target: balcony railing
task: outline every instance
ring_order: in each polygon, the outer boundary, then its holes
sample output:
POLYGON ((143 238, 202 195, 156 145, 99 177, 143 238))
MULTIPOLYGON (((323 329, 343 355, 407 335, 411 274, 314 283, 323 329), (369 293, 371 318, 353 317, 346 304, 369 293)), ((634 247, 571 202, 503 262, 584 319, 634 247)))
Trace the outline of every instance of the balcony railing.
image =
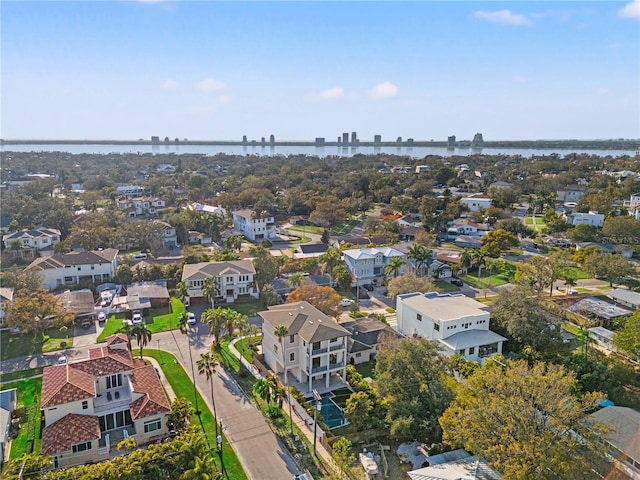
POLYGON ((311 373, 313 374, 321 372, 327 371, 327 366, 325 365, 323 366, 321 366, 312 368, 312 372, 311 373))
POLYGON ((312 351, 312 355, 317 355, 325 353, 327 353, 328 349, 326 348, 321 348, 319 349, 313 349, 312 351))
POLYGON ((118 410, 125 406, 129 405, 131 403, 132 399, 131 393, 128 387, 124 386, 117 389, 111 389, 102 392, 100 396, 94 398, 93 405, 94 409, 94 413, 99 413, 114 410, 118 410))
POLYGON ((334 370, 332 369, 344 368, 345 364, 345 362, 335 362, 329 364, 329 369, 334 370))
POLYGON ((344 349, 345 347, 343 343, 341 343, 339 344, 330 346, 330 351, 335 351, 344 349))

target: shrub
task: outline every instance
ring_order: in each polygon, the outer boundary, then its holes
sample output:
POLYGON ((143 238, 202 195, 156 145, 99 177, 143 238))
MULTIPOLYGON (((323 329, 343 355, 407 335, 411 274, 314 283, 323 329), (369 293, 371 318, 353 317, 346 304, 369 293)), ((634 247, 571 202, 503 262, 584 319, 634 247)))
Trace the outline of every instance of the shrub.
POLYGON ((269 418, 274 419, 282 417, 282 411, 278 406, 274 404, 270 404, 266 409, 266 413, 269 418))

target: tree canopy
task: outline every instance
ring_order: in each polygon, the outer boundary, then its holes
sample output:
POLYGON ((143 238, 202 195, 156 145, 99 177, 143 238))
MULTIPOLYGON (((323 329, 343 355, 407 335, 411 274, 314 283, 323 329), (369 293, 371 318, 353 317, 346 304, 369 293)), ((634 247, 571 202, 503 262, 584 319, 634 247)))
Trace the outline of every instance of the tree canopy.
POLYGON ((334 317, 338 316, 342 312, 338 305, 341 299, 340 295, 332 288, 327 286, 308 285, 304 285, 290 292, 286 303, 293 303, 301 301, 306 301, 326 315, 334 317))

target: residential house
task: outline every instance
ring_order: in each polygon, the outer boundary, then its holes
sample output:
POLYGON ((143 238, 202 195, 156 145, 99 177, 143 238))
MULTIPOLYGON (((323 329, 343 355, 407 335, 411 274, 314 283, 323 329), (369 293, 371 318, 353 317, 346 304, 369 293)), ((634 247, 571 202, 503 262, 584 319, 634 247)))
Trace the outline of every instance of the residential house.
POLYGON ((627 407, 607 406, 589 415, 589 420, 606 427, 608 432, 602 434, 603 439, 606 443, 605 447, 607 456, 611 459, 618 468, 626 473, 629 478, 640 479, 640 411, 627 407))
POLYGON ((373 317, 368 317, 364 318, 358 318, 341 323, 340 325, 350 332, 351 336, 348 338, 347 347, 348 362, 353 365, 369 362, 374 360, 380 349, 382 343, 402 338, 402 335, 383 322, 373 317))
POLYGON ((118 250, 111 248, 106 249, 82 252, 72 252, 64 254, 57 254, 47 257, 36 258, 27 268, 39 271, 43 277, 43 287, 50 290, 63 286, 77 285, 84 281, 98 284, 107 281, 115 276, 118 264, 117 258, 118 250))
POLYGON ((511 183, 502 181, 498 181, 491 183, 489 186, 490 190, 492 188, 498 190, 509 190, 513 188, 515 184, 511 183))
POLYGON ((155 216, 165 209, 165 202, 161 198, 155 197, 125 197, 127 198, 117 200, 116 203, 121 210, 124 210, 129 217, 146 216, 155 216))
POLYGON ((166 281, 160 280, 156 281, 133 283, 127 287, 127 297, 142 299, 146 299, 148 301, 150 308, 169 308, 170 302, 170 296, 167 288, 166 281))
MULTIPOLYGON (((351 249, 343 251, 343 260, 346 267, 353 279, 352 286, 360 286, 370 284, 381 284, 386 277, 385 271, 385 267, 393 257, 399 257, 406 261, 406 255, 392 247, 371 247, 373 248, 351 249)), ((397 274, 403 274, 402 266, 397 274)))
POLYGON ((488 231, 491 230, 491 226, 486 223, 480 223, 474 222, 467 218, 460 218, 452 221, 448 222, 447 235, 448 238, 455 238, 460 235, 481 237, 487 235, 488 231))
POLYGON ((14 289, 9 287, 0 287, 0 326, 4 322, 5 312, 8 306, 13 300, 14 289))
POLYGON ((502 478, 501 474, 494 469, 483 459, 471 455, 464 450, 458 449, 441 454, 427 457, 428 467, 424 467, 407 472, 407 474, 410 480, 499 480, 502 478))
POLYGON ((627 289, 622 288, 618 288, 608 292, 608 293, 605 295, 616 303, 637 310, 640 308, 640 293, 632 291, 627 289))
POLYGON ((417 234, 419 231, 425 232, 422 222, 418 214, 409 214, 397 219, 397 222, 400 228, 400 232, 399 237, 401 241, 414 241, 417 234))
POLYGON ((74 315, 74 320, 81 318, 90 319, 94 318, 95 313, 93 293, 88 289, 83 289, 74 291, 68 290, 55 296, 57 303, 66 311, 74 315))
POLYGON ((14 389, 0 391, 0 466, 5 461, 4 454, 8 442, 10 438, 11 423, 13 412, 16 408, 17 396, 17 388, 12 388, 14 389))
POLYGON ((204 293, 205 279, 210 278, 215 278, 215 300, 224 303, 234 303, 239 296, 250 296, 257 299, 259 295, 258 289, 254 284, 255 269, 251 260, 238 260, 236 261, 206 262, 194 264, 185 264, 183 268, 182 281, 186 282, 188 295, 185 300, 187 305, 194 304, 203 304, 209 302, 204 293))
POLYGON ((605 216, 594 211, 589 211, 588 213, 584 213, 576 212, 564 215, 567 222, 572 225, 583 225, 581 224, 589 225, 597 227, 601 227, 604 221, 605 216))
POLYGON ((599 326, 595 327, 588 328, 588 334, 591 339, 600 346, 610 351, 615 352, 616 348, 613 343, 614 332, 606 328, 599 326))
POLYGON ((461 197, 461 203, 467 207, 470 212, 476 212, 481 210, 485 210, 491 206, 492 202, 491 197, 481 193, 477 193, 461 197))
POLYGON ((267 366, 278 374, 284 374, 285 367, 288 375, 287 383, 291 384, 294 379, 298 384, 298 388, 304 393, 310 392, 315 388, 331 389, 332 381, 343 386, 346 376, 347 354, 347 341, 350 335, 349 331, 307 302, 303 301, 294 303, 270 306, 268 311, 259 312, 262 322, 262 350, 267 366), (280 325, 284 325, 288 330, 288 336, 280 340, 273 331, 280 325), (342 379, 335 378, 338 373, 342 379), (314 382, 318 383, 317 388, 314 382))
POLYGON ((444 354, 448 356, 460 353, 466 360, 479 361, 495 353, 501 353, 505 338, 489 330, 489 324, 490 314, 485 305, 462 294, 440 294, 433 292, 423 294, 419 292, 397 295, 397 306, 396 310, 399 332, 407 336, 416 335, 438 341, 442 346, 444 354))
POLYGON ((254 211, 247 209, 233 212, 233 224, 235 228, 245 236, 245 238, 253 242, 260 242, 266 239, 274 239, 277 235, 277 227, 273 215, 265 212, 258 216, 254 211))
POLYGON ((293 258, 298 259, 315 258, 320 256, 327 252, 329 245, 327 244, 320 243, 318 244, 310 244, 298 245, 295 249, 293 256, 293 258))
POLYGON ((201 212, 206 215, 216 215, 221 218, 225 218, 225 209, 220 206, 212 206, 196 202, 189 205, 189 209, 201 212))
POLYGON ((116 187, 117 194, 126 198, 134 197, 142 195, 144 192, 144 188, 140 186, 136 185, 125 185, 116 187))
POLYGON ((90 349, 88 359, 62 365, 44 367, 42 378, 41 408, 44 421, 42 433, 42 453, 54 457, 54 468, 65 467, 108 459, 118 442, 127 437, 133 437, 139 446, 164 438, 168 434, 167 417, 170 410, 170 404, 153 365, 146 365, 141 359, 134 359, 128 348, 128 338, 121 333, 108 338, 106 346, 90 349))
MULTIPOLYGON (((283 275, 285 276, 272 280, 270 283, 274 289, 274 292, 280 294, 286 299, 288 293, 294 289, 289 286, 288 281, 290 275, 283 275)), ((331 279, 329 276, 308 274, 304 273, 305 285, 324 286, 331 286, 331 279)))
POLYGON ((556 202, 561 203, 577 203, 584 193, 585 189, 585 186, 577 185, 569 186, 557 190, 556 195, 556 202))
POLYGON ((178 247, 178 242, 176 229, 168 223, 163 221, 155 221, 161 225, 160 236, 162 243, 162 247, 170 249, 178 247))
POLYGON ((426 173, 430 171, 430 167, 427 165, 416 165, 415 169, 415 173, 426 173))
POLYGON ((61 234, 59 230, 51 228, 42 227, 38 227, 34 229, 24 230, 3 235, 3 240, 4 248, 10 252, 13 256, 19 256, 26 259, 31 259, 36 258, 37 254, 44 256, 53 255, 53 246, 61 241, 61 234))
POLYGON ((479 249, 482 245, 481 236, 465 235, 459 235, 455 237, 454 242, 455 245, 461 248, 466 248, 479 249))

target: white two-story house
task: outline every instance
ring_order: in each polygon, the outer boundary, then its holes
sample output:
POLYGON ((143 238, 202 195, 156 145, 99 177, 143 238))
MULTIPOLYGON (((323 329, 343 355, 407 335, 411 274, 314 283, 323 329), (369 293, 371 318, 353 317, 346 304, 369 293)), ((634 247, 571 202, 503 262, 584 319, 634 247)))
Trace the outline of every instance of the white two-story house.
POLYGON ((448 356, 460 353, 466 360, 479 361, 495 353, 501 353, 505 338, 489 330, 490 315, 485 305, 462 294, 440 294, 433 292, 423 294, 418 292, 398 295, 396 302, 396 312, 399 332, 407 336, 418 335, 438 342, 442 345, 443 353, 448 356))
POLYGON ((167 417, 170 410, 170 403, 153 366, 133 357, 127 346, 129 341, 123 333, 108 337, 106 346, 90 349, 88 359, 62 365, 44 367, 42 380, 41 408, 45 426, 42 431, 42 454, 53 456, 55 468, 101 461, 109 458, 111 452, 122 439, 132 436, 140 446, 163 438, 168 434, 167 417))
POLYGON ((164 210, 165 206, 165 202, 161 198, 155 197, 135 197, 133 198, 126 198, 117 200, 117 204, 120 209, 125 211, 129 217, 136 217, 142 215, 154 216, 164 210))
POLYGON ((39 271, 42 275, 44 288, 52 290, 62 286, 78 285, 85 281, 98 284, 108 281, 115 276, 118 264, 117 258, 118 250, 109 248, 108 249, 80 252, 72 252, 64 254, 57 254, 47 257, 36 258, 27 268, 39 271))
POLYGON ((161 226, 160 233, 160 239, 161 237, 163 247, 168 248, 178 248, 178 241, 176 229, 167 222, 159 221, 155 221, 161 226))
POLYGON ((194 264, 185 264, 183 268, 182 280, 186 283, 188 296, 185 300, 186 305, 207 303, 209 301, 205 296, 204 291, 206 278, 214 278, 215 284, 215 297, 214 302, 223 303, 234 303, 239 296, 250 296, 254 298, 259 298, 259 292, 254 283, 255 268, 250 260, 236 260, 238 261, 205 262, 194 264))
POLYGON ((4 248, 9 251, 12 255, 24 258, 32 259, 36 257, 38 253, 42 256, 53 255, 53 246, 61 241, 61 234, 59 230, 51 228, 39 227, 38 228, 10 233, 3 236, 3 240, 4 248))
POLYGON ((343 386, 344 382, 335 376, 340 373, 341 379, 346 379, 347 351, 347 341, 351 334, 334 320, 318 310, 307 302, 303 302, 271 306, 267 311, 259 312, 262 322, 262 348, 266 364, 277 374, 281 375, 286 384, 297 386, 305 394, 316 388, 329 391, 333 385, 343 386), (284 325, 288 330, 288 336, 280 339, 273 333, 279 325, 284 325))
POLYGON ((271 239, 276 238, 277 229, 274 217, 271 214, 265 213, 258 215, 251 209, 233 211, 233 222, 234 228, 243 234, 245 238, 253 242, 260 242, 266 239, 271 239))
MULTIPOLYGON (((372 247, 374 248, 351 249, 343 251, 343 261, 353 280, 352 286, 359 286, 371 284, 380 284, 385 277, 385 267, 389 262, 391 258, 399 257, 406 261, 406 256, 402 252, 390 247, 372 247)), ((399 275, 403 273, 402 266, 398 272, 399 275)))
POLYGON ((594 211, 590 211, 587 213, 576 212, 568 214, 564 216, 568 224, 575 225, 589 225, 597 227, 602 227, 605 218, 604 214, 600 214, 594 211))
POLYGON ((461 199, 461 203, 467 207, 470 212, 476 212, 481 210, 485 210, 492 205, 492 201, 491 197, 481 193, 471 194, 472 195, 463 196, 461 199))

